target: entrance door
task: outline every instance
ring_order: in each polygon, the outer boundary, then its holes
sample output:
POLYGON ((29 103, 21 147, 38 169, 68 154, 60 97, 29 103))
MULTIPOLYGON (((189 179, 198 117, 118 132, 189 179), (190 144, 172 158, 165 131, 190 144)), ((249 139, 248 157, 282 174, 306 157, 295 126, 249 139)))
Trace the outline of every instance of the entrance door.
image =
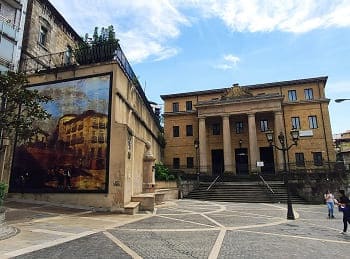
POLYGON ((223 151, 222 149, 218 149, 216 150, 211 150, 212 160, 212 174, 217 176, 218 175, 222 175, 224 171, 224 160, 223 151))
POLYGON ((248 152, 247 148, 237 148, 239 149, 235 149, 235 154, 236 170, 236 174, 239 175, 248 175, 249 171, 248 162, 248 152))
POLYGON ((273 147, 260 147, 260 161, 263 161, 265 166, 261 167, 261 173, 267 173, 274 174, 275 172, 274 164, 274 160, 273 147))

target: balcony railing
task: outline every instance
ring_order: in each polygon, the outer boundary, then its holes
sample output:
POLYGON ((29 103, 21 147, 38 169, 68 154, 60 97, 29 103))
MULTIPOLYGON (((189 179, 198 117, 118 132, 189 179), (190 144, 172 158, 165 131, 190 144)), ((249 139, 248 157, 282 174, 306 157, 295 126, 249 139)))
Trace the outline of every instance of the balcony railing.
POLYGON ((137 79, 129 63, 120 47, 118 43, 105 43, 99 45, 84 47, 79 48, 74 50, 69 50, 62 52, 39 56, 35 57, 31 57, 24 59, 22 64, 21 71, 28 73, 36 73, 41 72, 52 69, 68 67, 69 66, 87 65, 102 62, 116 60, 127 74, 131 80, 137 79))

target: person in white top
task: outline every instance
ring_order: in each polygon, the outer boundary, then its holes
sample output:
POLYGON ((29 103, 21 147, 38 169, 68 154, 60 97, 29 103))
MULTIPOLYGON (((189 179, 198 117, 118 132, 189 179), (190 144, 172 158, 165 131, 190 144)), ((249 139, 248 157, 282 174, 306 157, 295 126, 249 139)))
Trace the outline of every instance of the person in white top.
POLYGON ((324 198, 326 202, 328 209, 328 218, 331 219, 335 218, 333 213, 334 209, 334 203, 335 201, 334 196, 328 189, 325 195, 324 193, 324 198))

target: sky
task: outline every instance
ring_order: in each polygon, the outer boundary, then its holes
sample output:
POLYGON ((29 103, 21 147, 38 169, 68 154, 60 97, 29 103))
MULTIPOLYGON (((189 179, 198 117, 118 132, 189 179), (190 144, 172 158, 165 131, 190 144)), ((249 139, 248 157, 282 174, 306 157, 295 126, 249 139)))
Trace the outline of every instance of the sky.
POLYGON ((350 109, 350 100, 338 104, 333 101, 339 98, 350 98, 350 0, 195 0, 49 0, 58 10, 76 31, 79 35, 92 34, 95 27, 105 27, 113 25, 122 48, 141 84, 149 100, 162 104, 160 95, 231 87, 232 84, 247 85, 301 79, 313 77, 328 76, 326 88, 326 97, 330 99, 329 110, 333 134, 344 132, 350 129, 350 120, 347 116, 350 109))

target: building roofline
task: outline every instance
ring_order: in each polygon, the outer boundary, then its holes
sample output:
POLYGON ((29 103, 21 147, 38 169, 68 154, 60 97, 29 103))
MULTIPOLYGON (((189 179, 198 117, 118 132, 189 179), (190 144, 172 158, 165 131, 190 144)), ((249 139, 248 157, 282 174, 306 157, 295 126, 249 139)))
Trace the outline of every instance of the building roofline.
POLYGON ((68 28, 68 29, 72 34, 73 36, 77 38, 77 40, 83 41, 81 37, 73 28, 65 19, 60 13, 53 5, 49 0, 40 0, 40 2, 46 5, 47 5, 50 10, 55 16, 56 17, 62 22, 64 26, 68 28))
MULTIPOLYGON (((315 82, 327 82, 328 76, 324 76, 322 77, 318 77, 302 79, 275 82, 250 85, 245 85, 241 87, 246 87, 251 89, 262 88, 266 88, 279 86, 283 86, 299 84, 303 84, 315 82)), ((221 93, 225 91, 231 87, 225 88, 224 88, 208 90, 198 91, 179 93, 175 94, 161 95, 160 97, 164 100, 170 98, 181 97, 192 96, 210 94, 221 93)))

